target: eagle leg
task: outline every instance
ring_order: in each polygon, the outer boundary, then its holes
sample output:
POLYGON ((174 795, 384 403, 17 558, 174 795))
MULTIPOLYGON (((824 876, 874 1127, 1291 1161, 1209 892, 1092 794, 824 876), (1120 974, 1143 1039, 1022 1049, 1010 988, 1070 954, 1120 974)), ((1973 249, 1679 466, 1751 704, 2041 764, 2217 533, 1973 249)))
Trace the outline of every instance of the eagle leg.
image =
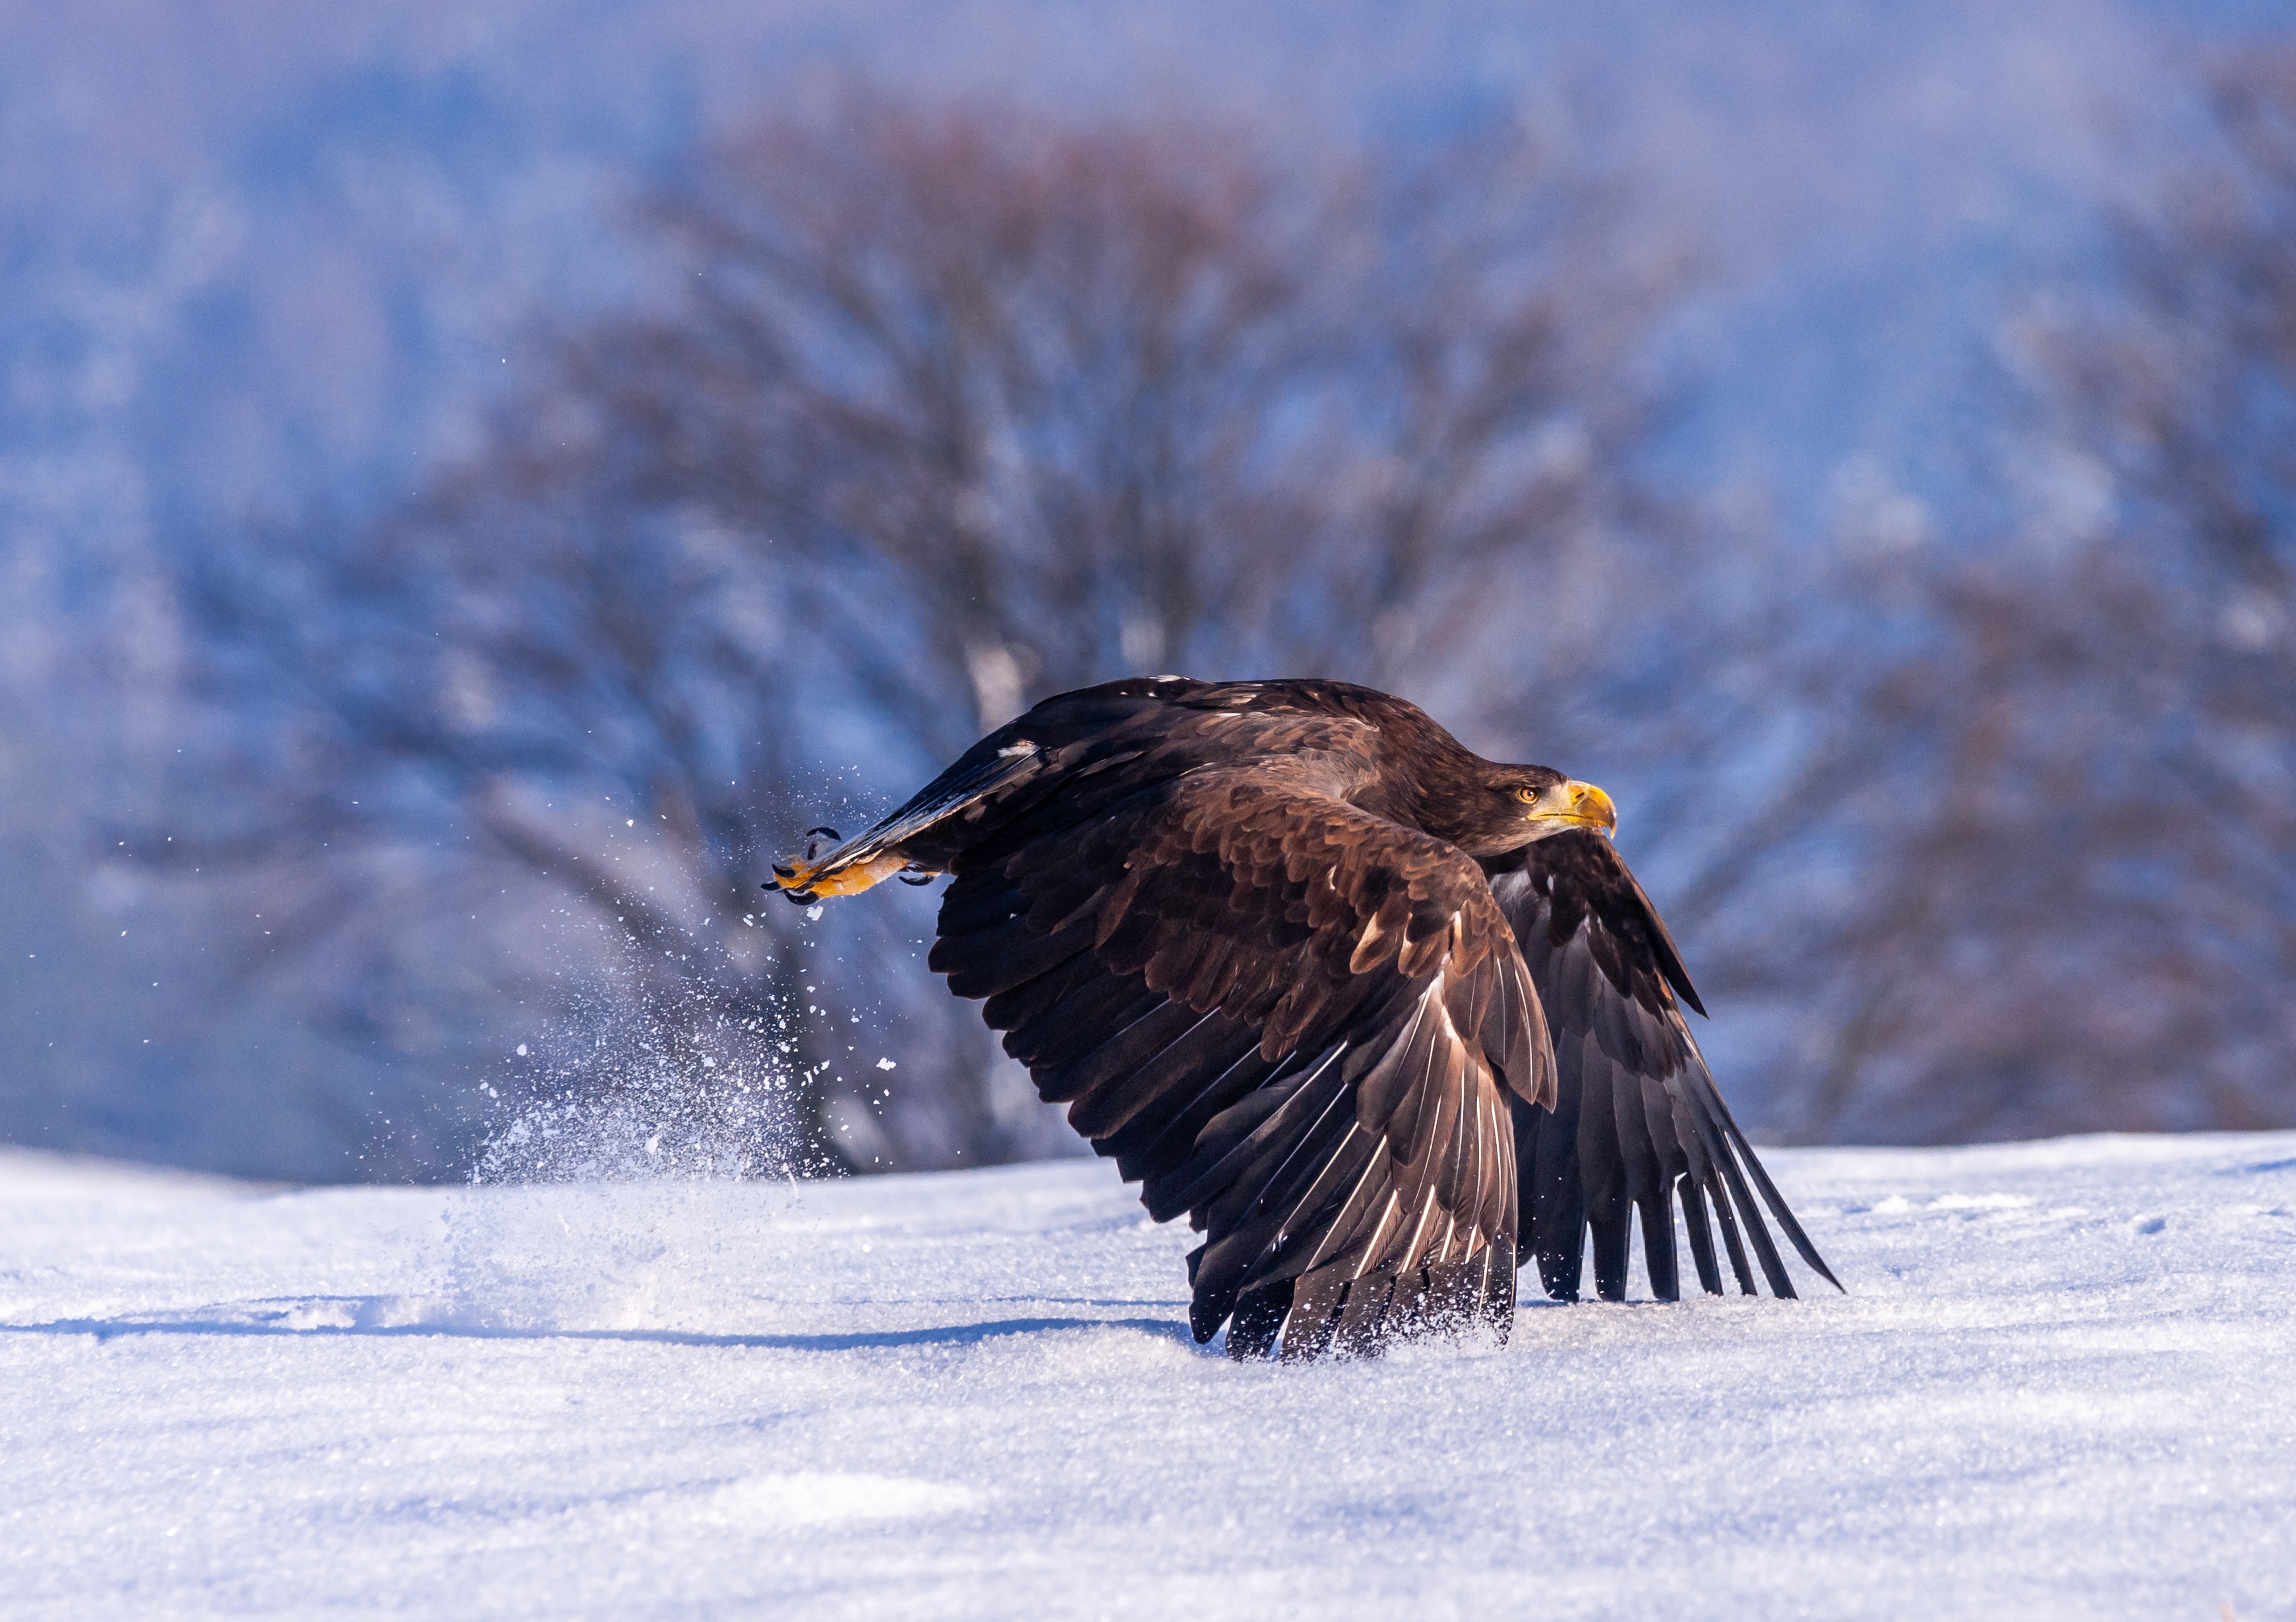
POLYGON ((797 905, 808 905, 823 897, 855 895, 911 866, 906 857, 889 853, 850 864, 824 863, 809 866, 802 857, 792 856, 775 865, 775 881, 772 886, 797 905))

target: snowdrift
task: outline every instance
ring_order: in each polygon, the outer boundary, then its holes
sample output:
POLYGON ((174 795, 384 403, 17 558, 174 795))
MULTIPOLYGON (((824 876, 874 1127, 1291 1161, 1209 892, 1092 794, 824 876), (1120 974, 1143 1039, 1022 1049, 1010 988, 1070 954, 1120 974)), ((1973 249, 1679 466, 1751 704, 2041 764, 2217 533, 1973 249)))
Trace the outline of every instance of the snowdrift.
POLYGON ((19 1618, 231 1614, 1259 1617, 2199 1618, 2285 1616, 2296 1591, 2296 1135, 2080 1140, 1959 1151, 1775 1151, 1769 1163, 1850 1290, 1789 1302, 1700 1298, 1677 1307, 1525 1304, 1508 1345, 1413 1346, 1379 1361, 1292 1368, 1237 1365, 1187 1339, 1182 1230, 1151 1225, 1107 1165, 1084 1162, 830 1184, 691 1184, 281 1192, 0 1151, 0 1609, 19 1618))

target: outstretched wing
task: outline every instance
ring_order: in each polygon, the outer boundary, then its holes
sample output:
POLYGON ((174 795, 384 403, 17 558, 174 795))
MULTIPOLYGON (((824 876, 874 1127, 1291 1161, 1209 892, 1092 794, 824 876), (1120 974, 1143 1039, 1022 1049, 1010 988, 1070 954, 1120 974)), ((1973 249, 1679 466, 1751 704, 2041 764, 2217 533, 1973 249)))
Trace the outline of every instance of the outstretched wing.
POLYGON ((1233 1313, 1232 1353, 1311 1355, 1333 1346, 1365 1348, 1417 1324, 1480 1315, 1505 1327, 1513 1306, 1515 1171, 1506 1088, 1527 1099, 1553 1099, 1552 1056, 1531 982, 1479 867, 1454 848, 1319 792, 1311 774, 1262 761, 1128 785, 1121 769, 1102 776, 1086 794, 1032 799, 954 851, 932 961, 958 995, 986 999, 985 1018, 1100 1152, 1114 1157, 1159 1221, 1186 1212, 1207 1241, 1191 1258, 1193 1332, 1207 1340, 1233 1313))
POLYGON ((1754 1194, 1756 1190, 1803 1261, 1841 1288, 1770 1180, 1719 1094, 1676 1000, 1704 1012, 1657 912, 1608 840, 1576 831, 1539 841, 1492 864, 1491 889, 1513 929, 1553 1028, 1559 1097, 1552 1112, 1520 1108, 1514 1113, 1525 1249, 1536 1257, 1549 1295, 1577 1299, 1587 1235, 1591 1230, 1598 1295, 1612 1301, 1625 1297, 1632 1212, 1640 1214, 1646 1274, 1658 1299, 1678 1298, 1673 1207, 1678 1197, 1698 1279, 1710 1293, 1724 1290, 1707 1210, 1710 1200, 1736 1280, 1745 1293, 1759 1293, 1745 1250, 1749 1243, 1774 1295, 1796 1294, 1754 1194))

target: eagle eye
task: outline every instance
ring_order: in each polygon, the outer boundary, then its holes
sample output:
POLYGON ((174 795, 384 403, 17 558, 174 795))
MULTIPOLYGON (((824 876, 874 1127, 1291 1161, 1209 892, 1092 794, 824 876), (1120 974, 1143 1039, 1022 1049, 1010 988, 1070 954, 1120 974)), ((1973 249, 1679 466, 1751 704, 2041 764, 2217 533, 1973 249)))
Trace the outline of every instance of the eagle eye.
POLYGON ((1535 803, 1539 797, 1539 790, 1529 786, 1519 786, 1514 791, 1514 798, 1526 804, 1535 803))

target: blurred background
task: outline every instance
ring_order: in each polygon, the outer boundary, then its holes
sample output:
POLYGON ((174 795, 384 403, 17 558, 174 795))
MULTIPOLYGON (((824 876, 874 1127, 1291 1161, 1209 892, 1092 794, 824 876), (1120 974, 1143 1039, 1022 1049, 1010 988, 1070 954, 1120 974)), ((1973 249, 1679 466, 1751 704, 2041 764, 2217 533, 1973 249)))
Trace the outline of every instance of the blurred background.
POLYGON ((0 4, 0 1140, 296 1181, 579 1175, 663 1167, 773 1175, 966 1166, 1080 1148, 922 962, 935 895, 890 887, 811 920, 756 888, 805 827, 865 825, 985 730, 1048 693, 1128 673, 1342 676, 1411 696, 1481 751, 1600 781, 1716 1017, 1700 1034, 1745 1123, 1766 1141, 1916 1143, 2296 1123, 2296 29, 2283 4, 2046 0, 1751 4, 821 3, 0 4))

